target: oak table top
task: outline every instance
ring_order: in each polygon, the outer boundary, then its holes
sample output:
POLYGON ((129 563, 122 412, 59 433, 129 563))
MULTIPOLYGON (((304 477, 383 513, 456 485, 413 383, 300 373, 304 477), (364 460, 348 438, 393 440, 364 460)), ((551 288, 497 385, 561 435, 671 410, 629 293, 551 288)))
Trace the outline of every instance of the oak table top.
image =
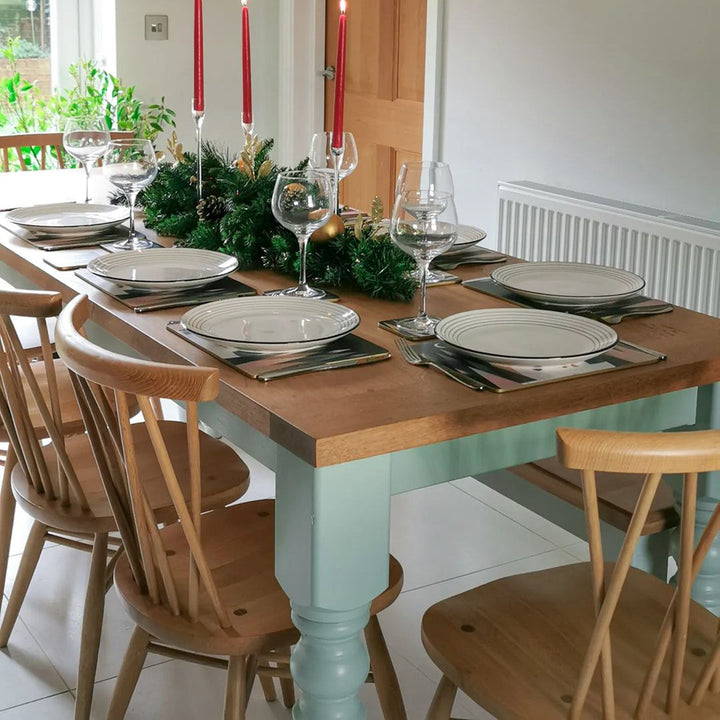
MULTIPOLYGON (((183 308, 137 314, 74 275, 72 271, 57 271, 42 261, 43 253, 1 228, 0 233, 0 259, 42 288, 61 291, 66 298, 86 292, 93 302, 92 320, 143 354, 158 360, 220 367, 221 379, 219 404, 315 467, 320 467, 462 437, 575 412, 720 381, 720 320, 679 308, 668 314, 628 319, 616 327, 620 338, 663 352, 669 357, 665 362, 551 384, 500 395, 469 390, 430 369, 410 366, 394 350, 394 336, 378 328, 378 320, 414 314, 414 304, 374 300, 353 290, 341 290, 341 302, 359 312, 361 324, 356 333, 394 352, 391 360, 370 365, 304 375, 263 384, 242 375, 166 330, 167 321, 181 317, 183 308)), ((506 303, 455 284, 429 289, 429 303, 433 313, 440 316, 475 308, 503 307, 506 303)), ((239 272, 234 276, 260 291, 290 285, 292 279, 267 271, 239 272)), ((475 266, 457 270, 464 277, 488 276, 494 266, 475 266)))

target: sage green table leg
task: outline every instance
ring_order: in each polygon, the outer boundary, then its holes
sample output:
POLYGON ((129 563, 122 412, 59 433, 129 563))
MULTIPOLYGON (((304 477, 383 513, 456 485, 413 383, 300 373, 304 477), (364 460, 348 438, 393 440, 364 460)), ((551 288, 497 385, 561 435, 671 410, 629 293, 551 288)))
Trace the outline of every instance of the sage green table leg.
POLYGON ((361 636, 368 619, 371 600, 387 587, 388 571, 390 499, 390 459, 387 455, 325 468, 313 468, 284 449, 278 448, 276 473, 276 576, 292 603, 294 622, 302 636, 291 655, 291 671, 301 693, 293 711, 293 720, 364 720, 365 710, 357 695, 367 676, 370 662, 361 636))

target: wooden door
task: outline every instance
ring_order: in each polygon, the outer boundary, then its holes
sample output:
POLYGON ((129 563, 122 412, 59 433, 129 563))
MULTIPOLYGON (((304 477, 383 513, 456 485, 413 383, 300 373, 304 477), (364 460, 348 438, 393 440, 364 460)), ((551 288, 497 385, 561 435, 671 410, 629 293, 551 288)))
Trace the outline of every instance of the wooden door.
MULTIPOLYGON (((426 16, 426 0, 347 0, 348 34, 346 64, 345 129, 354 134, 358 148, 359 161, 356 170, 340 184, 341 203, 368 210, 375 195, 382 197, 386 216, 391 212, 395 179, 400 166, 405 161, 421 159, 422 143, 426 16)), ((336 64, 339 0, 327 0, 326 19, 326 67, 336 64)), ((325 103, 326 130, 332 129, 335 82, 327 81, 325 103)))

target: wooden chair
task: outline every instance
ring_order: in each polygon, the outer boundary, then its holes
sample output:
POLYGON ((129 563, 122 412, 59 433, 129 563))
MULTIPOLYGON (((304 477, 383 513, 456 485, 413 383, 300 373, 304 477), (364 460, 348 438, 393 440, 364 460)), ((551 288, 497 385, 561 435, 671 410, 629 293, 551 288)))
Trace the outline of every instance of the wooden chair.
POLYGON ((645 434, 571 429, 557 430, 559 458, 564 465, 581 471, 591 557, 592 561, 509 577, 478 587, 434 605, 423 616, 422 635, 425 648, 443 674, 427 716, 428 720, 448 719, 458 687, 499 720, 541 719, 658 720, 663 717, 687 720, 716 720, 720 715, 720 647, 717 618, 690 598, 691 585, 720 527, 720 511, 718 507, 694 550, 694 531, 698 473, 720 469, 720 431, 645 434), (683 496, 677 588, 629 564, 664 473, 683 473, 683 496), (644 473, 645 479, 617 563, 604 563, 596 483, 596 472, 644 473))
MULTIPOLYGON (((126 507, 129 499, 122 491, 107 499, 74 392, 73 379, 60 359, 53 359, 45 320, 59 314, 62 302, 61 294, 25 291, 0 292, 0 419, 11 446, 11 457, 7 462, 1 491, 3 554, 6 559, 15 500, 34 520, 0 628, 0 647, 6 646, 46 540, 91 552, 91 565, 84 610, 75 713, 76 720, 89 718, 106 591, 111 585, 112 570, 123 550, 108 534, 118 530, 111 507, 114 503, 126 507), (30 364, 11 321, 11 316, 36 317, 42 343, 42 360, 30 364)), ((197 437, 196 449, 205 459, 202 494, 193 495, 193 501, 204 510, 221 507, 239 498, 248 488, 248 468, 230 447, 204 434, 197 437)), ((162 522, 171 523, 177 518, 159 466, 153 463, 150 434, 142 422, 131 426, 138 459, 143 463, 143 479, 149 504, 162 522)), ((186 441, 185 423, 156 421, 153 426, 172 453, 180 455, 186 441)), ((180 464, 180 492, 190 496, 189 468, 180 464)), ((111 404, 104 397, 102 410, 112 416, 111 404)))
MULTIPOLYGON (((201 515, 197 499, 204 481, 198 442, 198 403, 214 400, 219 390, 218 369, 154 363, 118 355, 90 343, 80 332, 90 306, 85 296, 71 301, 59 318, 56 331, 57 350, 75 376, 103 479, 110 495, 127 492, 130 503, 113 503, 127 552, 115 566, 115 586, 136 627, 117 680, 107 718, 114 720, 123 718, 148 651, 227 668, 225 720, 243 719, 254 677, 259 676, 268 699, 273 698, 272 676, 279 676, 285 683, 287 706, 294 702, 287 650, 299 637, 292 623, 289 601, 274 577, 274 500, 265 500, 242 503, 201 515), (146 423, 169 492, 173 499, 179 522, 159 528, 157 513, 152 512, 143 477, 146 473, 129 420, 128 400, 136 399, 146 423), (179 453, 169 451, 159 432, 148 399, 159 394, 186 404, 187 423, 186 461, 192 486, 189 503, 178 490, 179 453), (103 389, 112 389, 118 410, 117 419, 102 410, 103 389)), ((376 615, 396 598, 402 587, 402 567, 391 556, 389 588, 374 601, 366 635, 372 673, 386 720, 406 720, 401 693, 376 615)))
MULTIPOLYGON (((53 157, 51 152, 54 148, 57 167, 65 168, 63 153, 63 132, 39 132, 37 133, 23 133, 0 136, 0 154, 2 158, 2 168, 4 172, 9 172, 10 150, 14 150, 23 172, 30 169, 23 155, 22 149, 38 149, 40 169, 47 169, 49 160, 53 157)), ((110 135, 112 139, 130 138, 135 135, 130 131, 112 131, 110 135)))

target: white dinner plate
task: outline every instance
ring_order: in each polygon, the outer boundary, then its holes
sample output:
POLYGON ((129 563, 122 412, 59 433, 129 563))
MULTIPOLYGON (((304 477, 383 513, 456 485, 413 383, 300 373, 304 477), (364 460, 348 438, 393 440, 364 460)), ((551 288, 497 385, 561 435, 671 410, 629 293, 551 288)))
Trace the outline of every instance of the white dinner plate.
POLYGON ((75 236, 79 237, 97 234, 121 224, 129 218, 129 209, 125 207, 99 204, 65 203, 56 203, 15 209, 5 217, 12 222, 37 235, 48 236, 75 236))
POLYGON ((504 266, 493 271, 491 275, 492 279, 504 287, 519 295, 544 303, 565 306, 593 306, 616 302, 639 293, 645 285, 644 279, 632 272, 605 266, 580 263, 558 262, 529 262, 504 266))
POLYGON ((360 318, 353 310, 329 301, 273 296, 261 296, 222 300, 195 307, 185 313, 181 319, 182 325, 192 332, 238 349, 260 352, 285 352, 310 349, 318 347, 352 332, 359 324, 360 318))
POLYGON ((222 278, 233 272, 238 267, 238 261, 235 257, 214 251, 188 248, 150 248, 103 255, 88 263, 87 270, 97 276, 123 286, 151 291, 200 287, 222 278))
POLYGON ((598 355, 614 345, 618 338, 614 330, 599 322, 589 319, 555 311, 514 308, 474 310, 456 314, 441 320, 436 327, 437 337, 455 348, 492 362, 523 366, 550 366, 583 361, 598 355))
POLYGON ((457 247, 474 244, 483 240, 487 237, 487 233, 479 228, 467 225, 458 225, 457 237, 452 247, 457 247))
MULTIPOLYGON (((487 237, 487 233, 479 228, 467 225, 458 225, 457 237, 451 248, 454 248, 474 244, 483 240, 487 237)), ((383 228, 389 232, 391 222, 390 219, 384 219, 379 222, 379 226, 383 228)))

